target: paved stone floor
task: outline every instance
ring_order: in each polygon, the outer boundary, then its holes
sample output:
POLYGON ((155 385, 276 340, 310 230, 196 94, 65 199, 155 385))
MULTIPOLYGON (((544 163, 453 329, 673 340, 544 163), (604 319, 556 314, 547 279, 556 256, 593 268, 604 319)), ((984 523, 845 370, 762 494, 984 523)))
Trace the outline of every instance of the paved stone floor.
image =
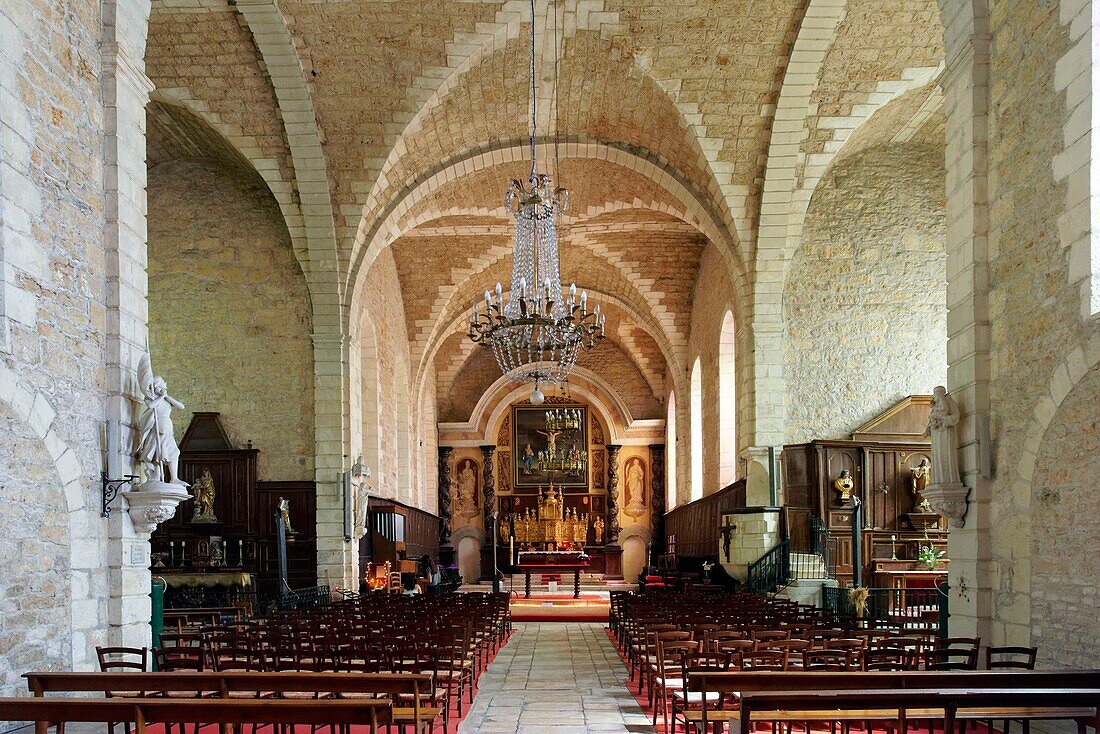
POLYGON ((535 734, 581 734, 594 733, 645 734, 655 732, 646 715, 626 687, 627 671, 601 623, 516 623, 514 634, 481 677, 473 705, 459 729, 460 734, 492 733, 535 734))

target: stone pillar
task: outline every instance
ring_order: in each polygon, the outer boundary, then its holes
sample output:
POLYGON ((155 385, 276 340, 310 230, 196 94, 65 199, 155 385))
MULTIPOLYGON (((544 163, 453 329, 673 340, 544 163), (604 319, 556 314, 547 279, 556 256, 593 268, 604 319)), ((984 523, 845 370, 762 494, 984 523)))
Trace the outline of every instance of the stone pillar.
POLYGON ((493 520, 492 516, 496 509, 496 497, 493 467, 493 457, 496 449, 496 445, 484 445, 480 447, 483 457, 483 510, 486 544, 491 546, 493 529, 493 520))
POLYGON ((617 545, 620 532, 619 513, 618 459, 621 445, 607 444, 608 500, 607 510, 608 514, 607 543, 617 545))
POLYGON ((965 527, 952 529, 949 536, 951 632, 952 636, 978 636, 993 641, 992 604, 990 480, 979 474, 978 424, 990 411, 990 354, 988 238, 988 170, 990 33, 986 4, 964 0, 945 0, 941 5, 945 28, 946 66, 939 79, 944 92, 946 117, 947 223, 948 390, 958 403, 961 418, 957 426, 962 481, 970 490, 970 502, 965 527))
MULTIPOLYGON (((129 451, 136 443, 137 427, 133 424, 142 407, 140 397, 132 391, 138 361, 148 342, 147 226, 145 109, 154 86, 145 73, 144 54, 150 7, 149 0, 130 2, 105 1, 102 6, 103 27, 101 69, 105 149, 104 161, 107 295, 106 342, 106 418, 121 425, 121 455, 112 459, 121 474, 141 474, 129 451)), ((134 508, 139 522, 136 527, 129 512, 114 512, 109 517, 107 559, 109 596, 107 614, 109 644, 142 647, 150 644, 150 610, 149 534, 156 524, 172 515, 171 507, 134 508)), ((74 613, 74 639, 88 621, 74 613)), ((81 570, 74 559, 74 572, 81 570)))
POLYGON ((343 529, 344 521, 343 477, 346 459, 351 453, 348 424, 349 418, 340 406, 345 405, 344 396, 350 393, 347 370, 349 341, 340 331, 340 324, 323 325, 315 322, 313 334, 316 450, 315 457, 316 513, 318 583, 343 588, 355 588, 359 578, 359 557, 357 544, 345 541, 343 529))
POLYGON ((438 510, 440 518, 439 542, 440 548, 449 548, 451 541, 452 504, 451 491, 451 469, 450 465, 453 452, 453 448, 448 446, 441 446, 438 450, 438 510))
POLYGON ((647 564, 652 563, 656 557, 664 552, 665 540, 663 519, 665 512, 665 444, 655 444, 650 446, 652 478, 651 483, 651 499, 652 545, 651 558, 646 559, 647 564))

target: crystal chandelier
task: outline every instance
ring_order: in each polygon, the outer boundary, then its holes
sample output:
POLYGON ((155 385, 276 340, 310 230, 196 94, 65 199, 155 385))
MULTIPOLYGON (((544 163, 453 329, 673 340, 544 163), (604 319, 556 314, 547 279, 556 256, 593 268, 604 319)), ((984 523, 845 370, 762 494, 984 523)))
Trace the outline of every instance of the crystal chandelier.
POLYGON ((513 178, 504 199, 505 209, 514 216, 516 225, 511 289, 505 302, 501 283, 496 283, 495 292, 485 291, 485 311, 476 303, 472 311, 468 336, 475 343, 490 348, 502 373, 514 382, 534 382, 530 403, 538 405, 545 399, 539 383, 557 384, 566 380, 582 349, 589 349, 604 336, 605 317, 598 306, 589 312, 587 292, 582 291, 578 300, 576 285, 570 284, 567 301, 563 296, 560 276, 557 228, 562 214, 569 208, 568 191, 554 187, 551 178, 538 172, 536 159, 537 105, 535 66, 535 0, 531 0, 531 55, 530 59, 531 109, 530 142, 532 165, 528 188, 513 178))

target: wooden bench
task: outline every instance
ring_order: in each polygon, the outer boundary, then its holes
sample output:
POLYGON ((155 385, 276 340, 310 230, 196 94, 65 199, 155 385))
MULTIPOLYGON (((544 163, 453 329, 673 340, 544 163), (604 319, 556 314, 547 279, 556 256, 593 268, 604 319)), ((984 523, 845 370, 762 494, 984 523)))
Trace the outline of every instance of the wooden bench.
MULTIPOLYGON (((801 693, 877 690, 905 691, 910 689, 937 690, 997 689, 1019 691, 1031 689, 1100 689, 1100 671, 1058 671, 952 672, 930 671, 892 672, 738 671, 689 671, 685 689, 690 703, 674 713, 693 723, 729 721, 741 717, 737 710, 723 710, 702 706, 701 701, 723 701, 729 698, 774 691, 801 693)), ((1095 712, 1089 706, 1070 711, 1068 707, 1055 705, 1042 712, 1034 708, 1025 716, 1005 716, 976 707, 966 707, 956 718, 980 720, 1010 718, 1087 720, 1094 726, 1095 712)), ((828 716, 801 704, 796 711, 786 712, 788 721, 813 721, 817 720, 854 721, 869 719, 896 718, 889 712, 870 713, 867 706, 828 716)), ((921 711, 913 710, 909 719, 941 719, 942 710, 921 711)))
POLYGON ((390 696, 395 701, 410 701, 412 706, 393 706, 392 717, 394 723, 413 725, 416 732, 422 731, 443 713, 440 707, 423 704, 431 695, 433 683, 431 674, 274 672, 229 671, 223 672, 32 672, 24 675, 33 696, 42 697, 49 693, 97 692, 106 695, 116 691, 139 692, 146 696, 162 697, 174 694, 190 694, 193 698, 228 699, 244 694, 259 697, 264 694, 279 700, 289 694, 310 694, 317 697, 366 696, 390 696))
POLYGON ((59 733, 68 722, 91 722, 95 723, 128 722, 133 724, 136 734, 145 734, 149 724, 214 724, 231 727, 249 724, 339 726, 366 725, 373 734, 392 721, 390 703, 383 700, 271 700, 263 701, 253 700, 146 698, 75 699, 71 698, 0 698, 0 721, 36 721, 36 734, 45 734, 50 724, 57 724, 59 733))

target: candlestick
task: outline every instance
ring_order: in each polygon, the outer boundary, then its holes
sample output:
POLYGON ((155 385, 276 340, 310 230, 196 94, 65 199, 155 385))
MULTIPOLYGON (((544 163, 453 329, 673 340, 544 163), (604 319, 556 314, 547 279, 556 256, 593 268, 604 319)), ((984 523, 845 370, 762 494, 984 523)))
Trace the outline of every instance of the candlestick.
POLYGON ((243 557, 243 539, 238 541, 238 565, 244 568, 243 557))
POLYGON ((891 542, 892 560, 898 560, 896 553, 895 545, 896 541, 896 535, 892 534, 891 537, 891 542))
POLYGON ((182 567, 186 566, 186 541, 181 541, 181 553, 180 566, 182 567))
POLYGON ((168 565, 170 568, 174 566, 175 561, 174 556, 175 545, 174 541, 170 541, 170 554, 169 561, 168 565))

